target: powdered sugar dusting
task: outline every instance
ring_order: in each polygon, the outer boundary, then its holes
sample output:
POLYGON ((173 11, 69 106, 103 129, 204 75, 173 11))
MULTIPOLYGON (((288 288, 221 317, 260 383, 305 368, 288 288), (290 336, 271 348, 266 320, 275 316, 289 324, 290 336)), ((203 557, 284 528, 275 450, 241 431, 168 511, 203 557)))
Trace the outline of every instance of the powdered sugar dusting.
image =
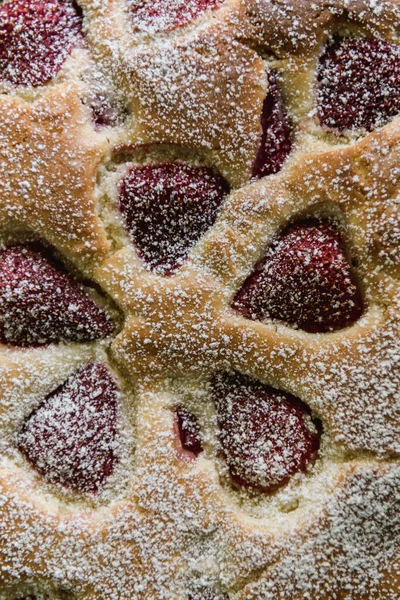
POLYGON ((110 335, 115 327, 110 316, 96 305, 82 286, 70 278, 37 248, 23 245, 7 247, 0 251, 0 335, 3 342, 24 346, 41 345, 64 340, 73 341, 89 341, 110 335))
POLYGON ((60 0, 8 0, 2 4, 0 11, 0 79, 18 85, 40 86, 49 81, 56 76, 80 36, 81 30, 81 22, 79 14, 72 2, 60 0))
POLYGON ((259 382, 236 375, 220 374, 215 377, 213 395, 217 410, 221 442, 232 479, 239 485, 268 492, 273 491, 286 484, 294 473, 305 470, 314 459, 319 446, 318 428, 313 422, 306 408, 295 398, 280 391, 261 386, 259 382))
POLYGON ((76 84, 65 84, 47 92, 40 100, 30 103, 8 95, 1 95, 0 139, 1 143, 0 160, 1 167, 0 190, 3 200, 0 207, 0 224, 6 231, 13 227, 23 231, 30 230, 42 236, 70 257, 82 262, 97 255, 98 259, 105 255, 109 245, 103 228, 96 213, 93 187, 96 169, 101 156, 105 149, 103 139, 97 138, 84 119, 85 112, 80 101, 76 84))
POLYGON ((18 436, 18 447, 37 470, 48 480, 82 491, 96 493, 107 478, 112 474, 117 457, 117 421, 118 397, 116 384, 105 367, 99 364, 90 364, 67 380, 65 384, 51 395, 29 416, 18 436))
POLYGON ((197 18, 209 9, 216 9, 222 0, 174 0, 165 4, 162 0, 158 0, 151 2, 140 0, 130 0, 129 4, 132 15, 133 28, 142 32, 145 31, 155 32, 172 30, 177 27, 186 25, 197 18))
POLYGON ((345 327, 355 322, 361 315, 363 310, 361 294, 357 287, 357 283, 344 254, 337 231, 326 224, 310 222, 291 226, 274 240, 260 263, 235 297, 232 306, 248 318, 263 320, 267 317, 280 320, 310 332, 324 332, 345 327))
POLYGON ((363 128, 369 131, 380 126, 400 111, 400 49, 395 45, 390 45, 379 40, 343 38, 335 41, 328 46, 320 60, 318 75, 318 114, 322 123, 329 128, 341 131, 354 128, 363 128))
MULTIPOLYGON (((5 247, 41 237, 97 282, 117 303, 126 319, 121 333, 85 344, 62 341, 39 348, 0 347, 0 600, 42 597, 51 600, 235 600, 397 598, 400 576, 399 499, 399 272, 398 268, 399 128, 396 108, 367 126, 358 112, 357 131, 338 136, 322 128, 317 116, 317 65, 331 30, 358 39, 376 38, 398 50, 394 32, 400 11, 392 0, 341 0, 306 3, 264 0, 213 2, 129 3, 124 0, 82 0, 84 31, 89 50, 67 64, 45 89, 7 87, 1 97, 0 136, 0 225, 5 247), (278 233, 300 220, 311 219, 333 223, 342 236, 347 260, 352 262, 363 297, 364 312, 338 330, 315 333, 290 326, 290 319, 253 321, 231 309, 233 298, 278 233), (155 165, 175 158, 177 145, 189 171, 203 164, 222 173, 236 191, 226 199, 218 216, 185 249, 185 261, 169 278, 145 269, 118 216, 119 175, 126 172, 136 149, 151 144, 155 165), (287 110, 294 127, 291 152, 280 173, 251 183, 251 171, 262 139, 261 114, 268 87, 266 69, 278 69, 282 86, 282 114, 287 110), (229 440, 223 439, 224 426, 211 387, 216 371, 250 377, 257 388, 270 390, 258 410, 248 408, 229 420, 229 440), (281 435, 268 440, 280 448, 269 455, 275 493, 266 492, 265 440, 252 419, 277 403, 286 416, 281 435), (89 108, 94 89, 102 92, 101 103, 116 100, 128 108, 121 118, 107 120, 96 134, 89 108), (244 472, 262 480, 264 491, 234 484, 228 470, 231 459, 243 475, 243 456, 248 450, 244 472), (307 96, 309 114, 291 113, 297 93, 307 96), (292 89, 297 67, 314 83, 303 89, 292 89), (178 449, 177 428, 190 458, 178 449)), ((227 398, 238 402, 231 385, 227 398)), ((188 177, 188 187, 203 188, 188 177)), ((170 251, 167 233, 162 242, 170 251)))
POLYGON ((324 522, 310 527, 306 540, 300 545, 295 542, 285 558, 264 577, 258 585, 250 585, 239 598, 257 598, 261 595, 267 599, 294 597, 299 594, 308 599, 320 598, 327 594, 348 599, 358 595, 371 598, 377 595, 392 600, 398 595, 398 568, 397 564, 399 519, 398 512, 400 498, 398 494, 399 470, 396 466, 379 475, 373 471, 368 471, 360 477, 350 477, 348 486, 344 493, 347 503, 343 504, 329 503, 324 522), (335 560, 330 559, 333 551, 335 555, 335 560))

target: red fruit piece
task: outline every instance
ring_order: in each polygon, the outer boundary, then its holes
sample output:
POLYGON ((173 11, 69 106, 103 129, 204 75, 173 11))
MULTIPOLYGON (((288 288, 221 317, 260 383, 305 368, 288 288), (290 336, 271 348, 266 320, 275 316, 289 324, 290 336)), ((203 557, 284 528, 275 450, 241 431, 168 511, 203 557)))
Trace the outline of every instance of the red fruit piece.
POLYGON ((272 71, 269 74, 269 91, 264 101, 261 119, 262 135, 260 146, 253 167, 252 177, 258 179, 276 173, 280 171, 284 162, 290 153, 292 147, 291 136, 291 129, 277 78, 276 72, 272 71))
POLYGON ((221 4, 221 0, 170 0, 167 2, 164 0, 131 0, 131 10, 134 28, 140 31, 148 31, 152 32, 169 31, 188 24, 199 17, 209 9, 215 9, 221 4))
POLYGON ((7 0, 0 6, 0 79, 16 85, 24 85, 39 86, 53 79, 57 74, 80 36, 81 28, 81 17, 80 12, 73 2, 66 0, 7 0))
POLYGON ((352 129, 365 128, 368 132, 384 124, 400 111, 400 47, 377 39, 359 38, 340 38, 329 44, 319 62, 318 75, 318 115, 321 123, 326 127, 341 132, 352 129))
POLYGON ((86 342, 108 336, 113 332, 115 326, 104 310, 100 309, 77 282, 71 279, 40 251, 35 246, 10 246, 0 250, 0 342, 23 346, 35 346, 63 341, 86 342))
POLYGON ((189 250, 214 223, 224 198, 229 191, 228 183, 218 174, 208 167, 196 167, 178 163, 168 163, 156 165, 145 165, 132 167, 120 186, 120 209, 131 238, 139 255, 147 266, 156 273, 163 275, 170 275, 182 265, 187 256, 189 250))
POLYGON ((214 396, 220 432, 219 436, 225 458, 233 481, 242 486, 266 492, 271 492, 285 485, 294 473, 305 470, 314 460, 319 447, 319 429, 318 422, 312 420, 309 409, 297 398, 287 393, 269 387, 242 375, 225 373, 216 377, 213 386, 214 396))
POLYGON ((179 437, 179 441, 181 448, 181 453, 188 458, 196 458, 203 450, 201 441, 200 428, 196 416, 191 413, 183 406, 179 406, 176 410, 175 417, 176 421, 177 433, 179 437))
POLYGON ((111 127, 121 125, 127 113, 125 108, 117 101, 108 97, 106 94, 100 94, 93 97, 89 102, 90 107, 92 111, 93 120, 96 126, 100 128, 105 127, 111 127))
POLYGON ((343 328, 350 325, 360 317, 363 311, 363 304, 361 294, 343 250, 338 232, 330 225, 310 222, 290 226, 273 241, 265 256, 245 282, 233 300, 232 307, 248 318, 253 320, 276 319, 280 320, 309 332, 325 332, 343 328))
POLYGON ((113 472, 117 460, 117 418, 119 394, 116 383, 105 365, 91 363, 69 377, 67 381, 45 399, 42 403, 28 418, 18 436, 17 443, 18 447, 32 465, 48 482, 60 484, 68 488, 87 493, 97 493, 104 482, 113 472))

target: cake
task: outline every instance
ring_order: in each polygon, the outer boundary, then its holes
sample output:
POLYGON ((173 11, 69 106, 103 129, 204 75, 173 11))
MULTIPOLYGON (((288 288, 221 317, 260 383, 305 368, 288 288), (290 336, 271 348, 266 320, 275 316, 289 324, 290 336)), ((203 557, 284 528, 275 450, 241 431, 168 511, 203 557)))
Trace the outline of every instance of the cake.
POLYGON ((400 596, 400 50, 399 42, 400 4, 393 0, 3 0, 0 11, 0 600, 397 600, 400 596))

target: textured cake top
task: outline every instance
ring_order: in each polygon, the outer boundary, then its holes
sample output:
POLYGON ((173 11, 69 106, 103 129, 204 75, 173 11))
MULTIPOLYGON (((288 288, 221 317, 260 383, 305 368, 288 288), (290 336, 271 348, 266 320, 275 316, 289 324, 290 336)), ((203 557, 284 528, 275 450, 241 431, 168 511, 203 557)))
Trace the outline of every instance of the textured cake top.
POLYGON ((400 220, 400 52, 398 42, 400 7, 397 0, 270 1, 266 0, 4 0, 0 14, 0 600, 361 600, 396 600, 400 593, 400 335, 400 220))

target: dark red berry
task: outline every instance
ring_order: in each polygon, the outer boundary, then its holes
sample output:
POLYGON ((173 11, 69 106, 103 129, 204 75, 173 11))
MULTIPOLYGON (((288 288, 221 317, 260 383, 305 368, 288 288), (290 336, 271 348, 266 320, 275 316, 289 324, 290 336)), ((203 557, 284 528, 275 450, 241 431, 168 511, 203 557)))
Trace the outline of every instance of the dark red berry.
POLYGON ((180 444, 185 454, 195 458, 203 451, 201 440, 200 429, 197 418, 183 406, 178 406, 175 414, 180 444))
POLYGON ((35 469, 47 480, 81 492, 96 493, 105 481, 113 472, 117 460, 117 420, 119 393, 115 380, 104 365, 91 363, 69 377, 67 381, 47 397, 29 417, 18 435, 18 447, 35 469))
POLYGON ((291 138, 291 128, 283 100, 276 73, 272 70, 269 74, 269 91, 264 101, 261 119, 262 132, 262 136, 260 145, 253 168, 252 177, 258 179, 279 172, 284 162, 290 153, 292 145, 291 138))
POLYGON ((118 101, 111 98, 104 94, 99 94, 90 99, 89 104, 92 111, 93 119, 96 126, 100 127, 109 127, 121 125, 127 114, 125 108, 118 101))
POLYGON ((105 337, 111 334, 115 328, 113 321, 89 296, 83 287, 58 268, 54 262, 34 247, 20 245, 3 248, 0 252, 0 341, 21 346, 35 346, 63 341, 86 342, 105 337))
POLYGON ((178 163, 169 163, 156 165, 145 165, 132 167, 120 186, 120 207, 127 229, 140 257, 149 268, 158 274, 169 275, 179 268, 187 257, 189 250, 214 223, 224 198, 229 191, 228 183, 218 174, 208 167, 196 167, 178 163))
POLYGON ((233 300, 232 307, 248 318, 255 320, 276 319, 310 332, 324 332, 343 328, 352 324, 360 317, 363 311, 363 304, 361 294, 342 247, 339 233, 331 225, 309 222, 290 226, 276 238, 268 249, 266 255, 248 278, 233 300))
POLYGON ((309 410, 298 398, 238 374, 221 374, 215 378, 213 388, 218 421, 220 432, 219 436, 225 458, 233 481, 242 486, 266 492, 271 492, 286 484, 295 472, 304 471, 313 461, 319 448, 319 430, 318 423, 312 420, 309 410))
POLYGON ((79 38, 81 30, 81 15, 73 3, 68 0, 7 0, 0 6, 0 79, 16 85, 26 85, 39 86, 53 79, 57 74, 79 38))
POLYGON ((156 32, 161 31, 168 31, 186 25, 200 16, 209 9, 215 9, 221 4, 222 0, 170 0, 167 2, 164 0, 131 0, 131 9, 133 20, 134 28, 138 30, 148 30, 156 32))
POLYGON ((384 124, 400 111, 400 47, 377 39, 359 38, 340 38, 329 44, 319 62, 318 75, 318 93, 317 100, 319 121, 326 127, 341 132, 346 130, 363 128, 369 131, 384 124))

